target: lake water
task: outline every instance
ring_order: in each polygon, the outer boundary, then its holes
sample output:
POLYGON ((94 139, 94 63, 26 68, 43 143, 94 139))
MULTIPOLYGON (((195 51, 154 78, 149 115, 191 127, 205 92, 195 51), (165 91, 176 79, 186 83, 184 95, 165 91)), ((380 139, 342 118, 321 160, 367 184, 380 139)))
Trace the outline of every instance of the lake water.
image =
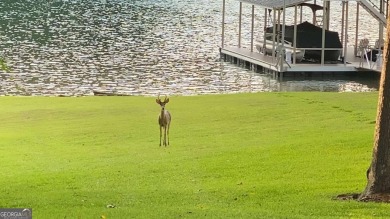
MULTIPOLYGON (((221 41, 221 21, 222 1, 209 0, 32 0, 3 0, 0 6, 0 54, 6 58, 12 70, 8 73, 1 72, 0 95, 17 95, 72 96, 93 95, 93 90, 107 91, 135 95, 155 95, 159 93, 173 95, 190 95, 247 92, 297 91, 316 91, 355 92, 374 91, 378 89, 378 79, 344 78, 287 79, 279 81, 268 76, 252 72, 220 60, 219 49, 221 41)), ((238 2, 234 0, 227 0, 227 23, 233 23, 236 19, 238 2)), ((234 28, 227 28, 227 41, 235 39, 237 34, 234 28)), ((248 20, 248 11, 244 18, 248 20)))

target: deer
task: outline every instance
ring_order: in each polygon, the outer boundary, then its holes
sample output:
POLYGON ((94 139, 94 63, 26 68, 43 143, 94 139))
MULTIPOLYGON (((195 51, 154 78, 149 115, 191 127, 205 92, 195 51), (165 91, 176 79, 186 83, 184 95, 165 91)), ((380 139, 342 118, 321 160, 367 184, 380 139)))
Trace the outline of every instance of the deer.
POLYGON ((169 130, 171 121, 171 117, 170 113, 166 110, 165 109, 165 105, 169 102, 169 98, 165 95, 165 99, 163 101, 160 99, 160 95, 158 95, 158 97, 155 102, 161 106, 161 112, 158 118, 158 121, 160 129, 160 144, 159 144, 161 147, 162 132, 164 129, 164 135, 163 144, 166 148, 167 145, 169 145, 169 130))

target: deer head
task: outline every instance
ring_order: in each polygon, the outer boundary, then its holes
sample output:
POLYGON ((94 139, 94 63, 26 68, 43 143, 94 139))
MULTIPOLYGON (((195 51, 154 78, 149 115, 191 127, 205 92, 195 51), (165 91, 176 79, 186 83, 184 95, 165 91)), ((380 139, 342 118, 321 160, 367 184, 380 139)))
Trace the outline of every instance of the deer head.
POLYGON ((161 102, 160 96, 159 94, 157 100, 156 98, 156 103, 160 105, 163 111, 165 109, 165 105, 169 102, 169 98, 165 95, 165 99, 162 101, 161 102))

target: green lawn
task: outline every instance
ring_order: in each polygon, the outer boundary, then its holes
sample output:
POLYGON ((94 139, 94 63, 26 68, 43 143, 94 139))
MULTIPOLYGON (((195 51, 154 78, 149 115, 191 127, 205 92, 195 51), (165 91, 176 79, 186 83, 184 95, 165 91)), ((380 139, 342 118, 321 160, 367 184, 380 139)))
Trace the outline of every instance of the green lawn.
POLYGON ((159 147, 159 130, 157 120, 160 108, 151 97, 91 97, 69 98, 29 97, 0 97, 0 144, 1 160, 0 183, 0 208, 33 208, 34 218, 153 218, 386 218, 390 217, 390 205, 384 204, 333 200, 335 196, 345 193, 360 193, 366 185, 365 172, 371 160, 378 93, 259 93, 247 94, 194 96, 190 97, 172 96, 167 107, 172 115, 170 147, 159 147))

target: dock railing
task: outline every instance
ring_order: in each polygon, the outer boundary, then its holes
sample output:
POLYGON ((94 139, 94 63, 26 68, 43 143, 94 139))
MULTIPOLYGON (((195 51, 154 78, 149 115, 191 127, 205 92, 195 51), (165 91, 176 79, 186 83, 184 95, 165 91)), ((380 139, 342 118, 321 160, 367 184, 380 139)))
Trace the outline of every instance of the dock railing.
MULTIPOLYGON (((278 47, 276 48, 275 49, 276 54, 275 54, 277 58, 276 65, 277 67, 280 63, 281 57, 285 57, 284 58, 287 63, 289 67, 291 67, 290 64, 295 64, 297 63, 293 60, 296 58, 294 52, 292 52, 288 57, 286 50, 281 48, 280 49, 280 45, 278 49, 278 47), (292 60, 287 60, 287 58, 289 58, 292 60), (283 55, 280 55, 281 54, 283 55)), ((325 51, 340 51, 340 55, 343 49, 344 48, 323 48, 325 49, 319 48, 313 48, 297 47, 299 48, 293 47, 292 50, 295 51, 304 51, 306 54, 308 50, 309 51, 318 51, 322 53, 322 49, 323 50, 325 54, 325 51)), ((325 63, 319 63, 322 65, 327 64, 325 63)), ((321 54, 319 54, 319 57, 321 57, 321 54)), ((265 54, 267 54, 266 52, 265 54)), ((336 61, 335 59, 334 61, 336 61)))
POLYGON ((364 66, 366 62, 369 69, 373 69, 376 67, 377 70, 380 70, 382 66, 382 61, 383 55, 382 57, 383 51, 383 39, 381 40, 377 39, 374 46, 370 45, 369 40, 365 38, 359 41, 357 57, 360 57, 359 66, 360 67, 364 67, 364 66))

